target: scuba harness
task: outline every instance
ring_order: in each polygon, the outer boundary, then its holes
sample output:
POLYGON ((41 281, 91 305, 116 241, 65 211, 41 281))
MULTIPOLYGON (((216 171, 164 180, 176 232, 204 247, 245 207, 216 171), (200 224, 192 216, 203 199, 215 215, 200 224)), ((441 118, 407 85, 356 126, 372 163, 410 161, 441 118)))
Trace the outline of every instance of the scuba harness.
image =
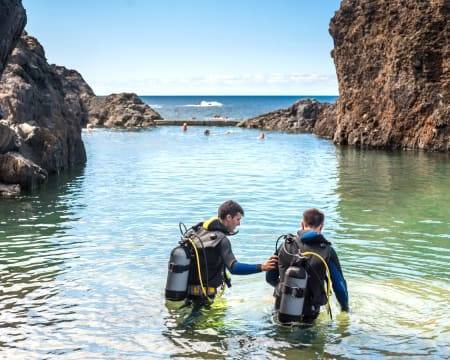
MULTIPOLYGON (((328 241, 322 242, 319 245, 325 249, 322 251, 311 251, 311 246, 303 246, 299 245, 296 240, 296 236, 289 234, 278 236, 275 247, 275 254, 279 255, 278 243, 283 238, 284 244, 280 248, 279 266, 280 276, 280 282, 276 288, 275 292, 276 300, 275 307, 278 312, 278 320, 282 323, 289 323, 301 321, 304 317, 304 313, 307 312, 305 305, 312 305, 313 307, 317 305, 327 305, 328 311, 332 320, 332 313, 329 299, 331 295, 332 284, 331 280, 331 276, 326 259, 329 256, 328 241), (325 295, 326 302, 321 301, 319 296, 311 294, 314 284, 312 277, 316 277, 316 281, 325 282, 323 290, 325 295), (282 257, 285 253, 288 257, 287 259, 289 264, 285 271, 281 272, 282 257), (319 263, 314 264, 314 259, 318 259, 319 263), (322 268, 317 268, 318 264, 321 264, 322 268), (319 275, 323 272, 323 276, 319 275)), ((321 288, 319 284, 317 288, 321 288)))
POLYGON ((219 274, 212 274, 213 278, 211 279, 210 269, 217 270, 211 258, 211 250, 214 254, 215 246, 219 245, 225 235, 215 231, 207 231, 208 225, 217 218, 213 218, 204 223, 201 223, 188 229, 183 223, 179 222, 179 228, 181 236, 178 246, 173 249, 170 256, 165 293, 166 299, 176 301, 188 299, 192 296, 199 297, 208 305, 212 304, 217 291, 216 287, 221 287, 220 295, 222 295, 226 285, 231 288, 230 280, 224 265, 219 274), (212 242, 209 247, 205 245, 205 241, 212 242), (210 258, 208 262, 208 254, 210 258))

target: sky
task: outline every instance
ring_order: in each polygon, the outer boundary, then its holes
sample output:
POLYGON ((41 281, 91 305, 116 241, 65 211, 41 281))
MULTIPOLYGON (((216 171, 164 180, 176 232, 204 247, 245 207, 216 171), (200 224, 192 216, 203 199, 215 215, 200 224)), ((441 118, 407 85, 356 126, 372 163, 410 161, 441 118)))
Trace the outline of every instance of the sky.
POLYGON ((116 92, 135 92, 141 95, 338 95, 338 89, 335 68, 330 54, 334 43, 328 32, 330 19, 339 7, 339 0, 121 0, 22 0, 27 13, 27 32, 38 39, 44 47, 48 61, 79 71, 98 96, 116 92))

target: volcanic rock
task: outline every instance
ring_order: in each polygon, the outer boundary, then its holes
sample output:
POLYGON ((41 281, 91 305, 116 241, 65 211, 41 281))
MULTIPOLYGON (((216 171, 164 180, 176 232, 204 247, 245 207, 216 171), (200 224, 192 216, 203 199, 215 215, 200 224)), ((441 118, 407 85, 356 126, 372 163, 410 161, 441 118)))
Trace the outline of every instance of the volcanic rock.
POLYGON ((18 184, 14 185, 8 185, 0 183, 0 198, 4 198, 13 197, 20 195, 20 187, 18 184))
POLYGON ((128 128, 140 128, 144 127, 155 126, 155 120, 162 119, 160 115, 149 106, 142 101, 135 93, 120 93, 111 95, 104 97, 98 97, 91 99, 89 107, 89 124, 93 124, 94 126, 128 128))
POLYGON ((22 157, 8 155, 0 157, 1 181, 12 184, 17 183, 26 189, 30 189, 41 183, 47 177, 47 173, 58 173, 62 170, 67 169, 79 164, 83 164, 86 160, 84 145, 81 138, 81 128, 78 116, 78 108, 66 99, 60 76, 52 68, 46 61, 44 50, 36 39, 23 33, 9 60, 0 83, 0 105, 4 112, 4 117, 0 131, 2 142, 1 153, 11 150, 16 150, 22 157), (10 131, 5 130, 6 125, 17 134, 14 139, 7 140, 12 136, 10 131))
POLYGON ((5 154, 0 154, 0 182, 8 184, 19 184, 23 189, 30 190, 37 188, 42 183, 46 180, 48 175, 46 170, 43 169, 17 152, 9 152, 5 154))
POLYGON ((54 72, 59 75, 62 84, 66 102, 69 106, 69 111, 71 111, 75 117, 79 119, 82 127, 86 127, 89 117, 89 105, 92 99, 95 98, 95 94, 91 88, 83 78, 80 73, 75 70, 68 69, 63 66, 60 66, 52 64, 51 67, 54 72))
POLYGON ((2 74, 7 62, 9 55, 16 45, 25 26, 26 22, 26 14, 20 0, 0 0, 0 78, 2 74))
POLYGON ((449 26, 450 2, 446 0, 404 0, 400 1, 380 0, 343 0, 339 9, 331 21, 329 30, 334 40, 334 48, 332 54, 336 67, 339 85, 339 99, 337 103, 337 128, 334 138, 335 143, 369 147, 408 148, 441 151, 450 151, 450 87, 449 26))
POLYGON ((163 118, 148 105, 143 102, 135 93, 128 93, 112 94, 108 96, 96 96, 93 91, 80 74, 75 70, 69 70, 62 66, 51 65, 53 69, 60 77, 63 85, 66 101, 71 104, 71 108, 77 115, 80 119, 82 127, 86 127, 89 123, 89 128, 96 127, 119 128, 139 128, 155 126, 155 121, 163 118))
POLYGON ((274 130, 292 132, 305 132, 310 133, 314 132, 317 126, 321 136, 331 137, 334 133, 335 127, 333 105, 320 102, 308 99, 309 100, 299 100, 290 107, 286 109, 282 109, 271 112, 240 122, 237 126, 247 128, 256 128, 268 130, 274 130))

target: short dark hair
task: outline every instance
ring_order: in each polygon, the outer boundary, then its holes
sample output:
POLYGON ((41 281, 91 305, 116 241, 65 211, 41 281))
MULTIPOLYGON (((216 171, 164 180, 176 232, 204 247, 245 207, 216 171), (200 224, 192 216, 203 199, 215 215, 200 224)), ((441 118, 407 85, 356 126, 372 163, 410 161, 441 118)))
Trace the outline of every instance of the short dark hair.
POLYGON ((244 211, 242 207, 236 202, 232 200, 228 200, 221 204, 218 210, 218 217, 221 219, 225 219, 227 215, 231 215, 233 217, 238 213, 240 213, 243 217, 244 215, 244 211))
POLYGON ((324 213, 319 210, 315 208, 311 208, 304 211, 303 216, 303 222, 308 226, 316 228, 320 226, 324 223, 324 213))

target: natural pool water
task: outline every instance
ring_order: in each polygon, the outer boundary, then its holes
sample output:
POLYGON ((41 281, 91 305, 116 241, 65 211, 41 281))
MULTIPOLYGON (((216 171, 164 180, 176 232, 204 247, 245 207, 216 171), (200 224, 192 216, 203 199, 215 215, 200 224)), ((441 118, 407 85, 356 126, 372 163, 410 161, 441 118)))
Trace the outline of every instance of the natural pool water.
POLYGON ((0 355, 8 359, 61 357, 65 359, 180 358, 396 358, 402 356, 417 358, 448 358, 450 338, 450 288, 449 284, 450 236, 450 155, 409 152, 362 151, 336 147, 329 141, 310 135, 268 133, 265 141, 257 141, 258 131, 230 128, 211 128, 211 137, 202 136, 204 128, 192 127, 184 134, 175 126, 137 132, 97 131, 83 134, 88 157, 87 167, 52 180, 41 191, 13 200, 0 200, 0 355), (323 313, 313 327, 279 327, 272 319, 272 288, 264 282, 264 275, 233 276, 233 285, 212 309, 188 324, 184 312, 164 303, 164 288, 169 251, 179 239, 178 221, 191 225, 214 215, 219 203, 230 198, 237 200, 246 211, 239 234, 231 238, 235 255, 242 262, 259 262, 273 253, 276 238, 281 234, 296 231, 302 210, 315 205, 326 213, 325 233, 338 252, 349 288, 351 314, 340 314, 334 301, 332 321, 323 313))

